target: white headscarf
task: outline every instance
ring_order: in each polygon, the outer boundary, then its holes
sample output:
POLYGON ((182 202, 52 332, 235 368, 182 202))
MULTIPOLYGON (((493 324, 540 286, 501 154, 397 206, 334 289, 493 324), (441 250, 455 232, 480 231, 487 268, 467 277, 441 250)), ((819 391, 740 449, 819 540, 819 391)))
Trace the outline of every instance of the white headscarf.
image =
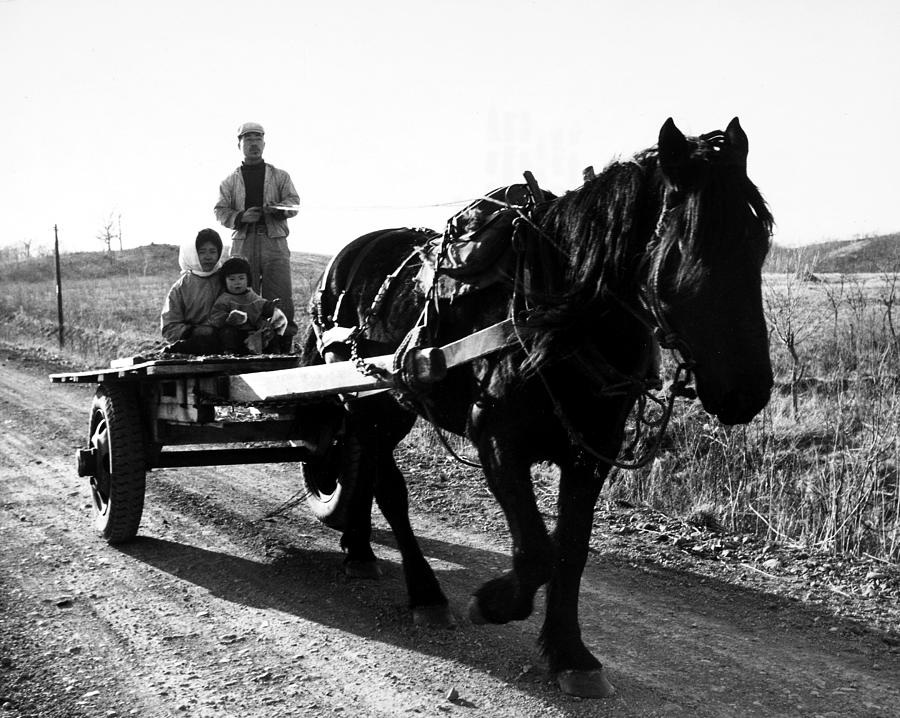
POLYGON ((203 271, 201 267, 196 247, 196 239, 185 239, 180 246, 178 262, 180 267, 184 272, 189 272, 200 277, 206 277, 210 276, 219 270, 224 260, 224 251, 221 252, 219 259, 213 269, 207 272, 203 271))

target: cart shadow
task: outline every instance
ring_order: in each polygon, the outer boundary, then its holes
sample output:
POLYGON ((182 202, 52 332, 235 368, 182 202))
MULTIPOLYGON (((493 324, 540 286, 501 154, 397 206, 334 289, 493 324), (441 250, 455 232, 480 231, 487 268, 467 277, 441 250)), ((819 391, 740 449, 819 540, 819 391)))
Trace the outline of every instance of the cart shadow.
MULTIPOLYGON (((224 600, 248 607, 271 609, 375 641, 460 663, 507 682, 568 714, 585 715, 579 701, 559 693, 541 662, 535 645, 543 610, 541 596, 533 616, 526 621, 504 626, 475 626, 460 617, 455 631, 415 627, 404 601, 406 594, 401 564, 394 560, 380 560, 383 576, 379 581, 350 580, 342 572, 342 555, 336 551, 293 548, 264 562, 163 539, 144 537, 122 548, 124 554, 202 588, 224 600)), ((883 637, 866 626, 813 605, 801 604, 749 587, 742 587, 679 569, 654 565, 652 573, 612 554, 592 557, 585 578, 582 612, 588 641, 614 666, 617 651, 634 652, 629 624, 637 629, 646 624, 641 595, 656 600, 674 593, 683 594, 685 614, 701 605, 704 615, 760 640, 758 665, 766 666, 766 644, 773 639, 770 616, 790 611, 797 619, 794 631, 793 639, 815 651, 817 641, 831 629, 863 638, 876 648, 883 637), (604 614, 611 610, 617 617, 614 635, 604 628, 604 614), (628 599, 604 595, 607 584, 628 599)), ((508 564, 507 554, 424 537, 420 541, 452 604, 458 608, 466 605, 469 592, 508 564)), ((655 690, 655 684, 632 672, 613 674, 621 697, 655 690)), ((393 550, 391 532, 375 530, 372 541, 393 550)), ((621 698, 603 702, 605 709, 615 710, 621 698)), ((900 676, 900 659, 887 655, 900 676)), ((673 662, 696 660, 697 656, 683 655, 673 662)))

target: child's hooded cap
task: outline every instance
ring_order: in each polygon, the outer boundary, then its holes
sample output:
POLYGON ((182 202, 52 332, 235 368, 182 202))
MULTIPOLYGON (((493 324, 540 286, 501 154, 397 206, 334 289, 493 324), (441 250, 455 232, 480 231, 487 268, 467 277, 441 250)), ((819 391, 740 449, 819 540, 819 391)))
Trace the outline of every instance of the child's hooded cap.
POLYGON ((220 270, 220 275, 223 279, 232 274, 244 273, 249 281, 251 277, 251 267, 247 259, 241 256, 236 256, 231 257, 225 261, 220 270))

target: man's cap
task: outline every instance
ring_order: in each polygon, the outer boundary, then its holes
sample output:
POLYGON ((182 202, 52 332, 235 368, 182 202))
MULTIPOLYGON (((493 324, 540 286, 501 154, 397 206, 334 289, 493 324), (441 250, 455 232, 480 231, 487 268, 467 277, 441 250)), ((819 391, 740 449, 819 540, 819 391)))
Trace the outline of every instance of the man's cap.
POLYGON ((224 278, 232 274, 246 274, 249 282, 251 275, 251 267, 247 259, 238 255, 234 255, 224 262, 220 270, 220 275, 224 278))
POLYGON ((261 135, 265 134, 264 128, 261 124, 253 122, 244 122, 238 129, 238 139, 242 138, 245 134, 252 133, 257 133, 261 135))

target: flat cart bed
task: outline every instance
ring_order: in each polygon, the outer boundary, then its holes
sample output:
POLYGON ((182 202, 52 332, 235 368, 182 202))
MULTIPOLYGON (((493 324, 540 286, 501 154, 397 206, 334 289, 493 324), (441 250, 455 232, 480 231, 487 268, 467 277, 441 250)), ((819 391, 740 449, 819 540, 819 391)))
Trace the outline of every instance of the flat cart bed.
MULTIPOLYGON (((272 378, 284 371, 318 374, 328 366, 301 367, 298 355, 229 356, 164 356, 154 357, 140 356, 115 360, 106 368, 52 374, 49 378, 53 384, 94 384, 98 387, 91 404, 86 444, 76 451, 77 475, 90 478, 95 527, 110 544, 128 540, 136 535, 143 508, 147 473, 154 468, 311 461, 322 455, 332 444, 338 405, 334 390, 306 392, 296 386, 286 392, 284 379, 272 378), (254 383, 261 383, 260 391, 254 390, 254 383)), ((353 369, 363 384, 370 388, 371 378, 353 369)))
MULTIPOLYGON (((106 368, 49 375, 54 384, 89 383, 98 385, 90 410, 87 446, 76 451, 78 476, 90 477, 96 529, 112 544, 128 540, 136 535, 143 507, 147 471, 157 468, 299 461, 312 467, 327 461, 326 456, 353 456, 353 450, 340 446, 346 400, 398 387, 392 370, 397 359, 392 355, 367 357, 362 365, 348 360, 301 367, 299 357, 293 355, 229 356, 163 356, 152 358, 141 356, 115 360, 106 368)), ((522 330, 506 319, 446 345, 412 350, 408 366, 421 382, 439 382, 450 369, 502 348, 519 337, 522 330)), ((320 497, 319 504, 337 503, 341 485, 323 487, 303 471, 306 488, 320 497)))
POLYGON ((265 355, 261 356, 205 356, 152 359, 140 356, 113 360, 109 368, 63 373, 50 374, 49 378, 52 383, 99 383, 122 380, 126 381, 143 379, 149 377, 197 376, 214 374, 231 375, 238 373, 264 371, 292 368, 299 366, 299 357, 291 355, 265 355))

